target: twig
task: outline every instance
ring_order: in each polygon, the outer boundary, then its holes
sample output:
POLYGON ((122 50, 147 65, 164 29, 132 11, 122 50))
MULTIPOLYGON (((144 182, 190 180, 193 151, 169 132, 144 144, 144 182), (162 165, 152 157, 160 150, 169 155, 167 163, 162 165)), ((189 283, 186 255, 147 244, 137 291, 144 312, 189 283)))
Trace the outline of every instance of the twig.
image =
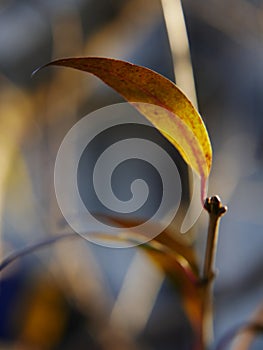
POLYGON ((203 274, 204 287, 203 294, 203 315, 202 336, 202 340, 203 348, 206 349, 212 341, 213 337, 213 301, 212 297, 213 287, 213 282, 215 274, 214 267, 214 263, 216 252, 218 236, 218 230, 220 218, 226 213, 227 207, 222 205, 220 198, 217 196, 212 196, 214 197, 207 198, 205 202, 204 207, 209 214, 209 223, 207 240, 206 251, 203 274))
POLYGON ((64 239, 69 238, 74 238, 81 237, 81 236, 75 233, 68 233, 66 234, 62 234, 55 237, 49 238, 36 243, 22 248, 12 253, 5 258, 4 258, 0 264, 0 272, 16 260, 32 253, 36 252, 36 251, 46 247, 64 239))

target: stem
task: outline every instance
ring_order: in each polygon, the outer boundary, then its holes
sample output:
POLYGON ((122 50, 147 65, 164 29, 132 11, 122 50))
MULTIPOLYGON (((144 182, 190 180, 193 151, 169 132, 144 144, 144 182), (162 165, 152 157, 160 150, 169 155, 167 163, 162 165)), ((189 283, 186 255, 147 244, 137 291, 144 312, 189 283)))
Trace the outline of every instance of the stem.
POLYGON ((197 109, 197 99, 191 56, 187 31, 184 14, 183 8, 181 0, 161 0, 161 1, 170 47, 173 60, 173 65, 174 75, 176 79, 176 84, 185 92, 192 102, 197 109))
POLYGON ((4 258, 0 264, 0 272, 4 269, 9 265, 19 258, 23 257, 32 253, 33 253, 38 250, 46 247, 66 238, 76 238, 81 236, 74 233, 69 233, 67 234, 62 234, 55 237, 49 238, 31 245, 26 247, 24 247, 12 253, 5 258, 4 258))
POLYGON ((213 197, 207 198, 205 202, 204 207, 209 214, 209 223, 207 241, 205 258, 203 274, 204 287, 203 294, 203 314, 202 335, 202 339, 203 349, 207 349, 211 343, 213 338, 213 300, 212 296, 213 292, 213 282, 215 274, 214 268, 214 264, 216 252, 218 237, 218 230, 220 218, 224 215, 227 210, 227 207, 223 206, 219 197, 214 195, 213 197))

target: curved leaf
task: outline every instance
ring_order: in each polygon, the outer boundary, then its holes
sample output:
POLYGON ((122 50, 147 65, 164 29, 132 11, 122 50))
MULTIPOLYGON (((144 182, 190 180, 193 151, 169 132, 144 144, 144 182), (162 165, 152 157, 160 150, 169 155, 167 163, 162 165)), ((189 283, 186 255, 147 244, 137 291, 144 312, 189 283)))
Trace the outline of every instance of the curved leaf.
POLYGON ((184 159, 201 177, 201 198, 203 202, 206 195, 206 181, 209 175, 212 161, 212 151, 208 133, 200 115, 189 100, 179 88, 171 81, 159 74, 149 69, 126 62, 114 59, 99 57, 85 57, 81 58, 67 58, 54 61, 45 66, 53 65, 69 67, 88 72, 98 77, 120 94, 137 109, 176 147, 184 159))
POLYGON ((178 291, 180 295, 184 309, 196 336, 196 339, 199 340, 201 336, 203 294, 203 290, 199 279, 188 260, 183 255, 163 244, 157 241, 158 237, 157 238, 146 243, 143 235, 135 233, 112 235, 100 233, 96 233, 96 239, 100 239, 103 241, 116 241, 137 243, 139 249, 145 250, 145 252, 157 267, 160 268, 169 279, 178 291))
POLYGON ((236 350, 247 350, 251 348, 257 336, 262 336, 263 332, 263 306, 261 303, 257 308, 248 322, 238 325, 224 335, 220 340, 215 350, 225 350, 229 348, 228 346, 231 344, 234 345, 230 348, 236 350))
POLYGON ((263 325, 260 323, 253 322, 249 323, 243 323, 234 327, 227 332, 219 341, 216 347, 216 350, 227 350, 231 344, 235 342, 235 345, 233 346, 233 350, 236 349, 245 350, 249 350, 256 336, 261 335, 262 337, 263 331, 263 325), (243 338, 239 340, 239 336, 241 338, 243 335, 243 338))
MULTIPOLYGON (((195 333, 197 339, 199 340, 201 336, 203 297, 203 290, 199 275, 197 260, 193 247, 176 239, 174 235, 169 234, 167 229, 152 240, 145 243, 145 237, 141 234, 131 232, 130 234, 120 233, 122 234, 112 235, 100 233, 95 233, 96 239, 100 239, 103 241, 112 241, 131 242, 136 245, 146 253, 156 266, 158 266, 171 281, 178 291, 180 295, 185 312, 195 333)), ((109 223, 118 224, 121 228, 136 226, 136 220, 125 220, 118 218, 106 217, 109 223)), ((158 226, 158 223, 153 224, 158 226)))
MULTIPOLYGON (((167 228, 154 238, 154 242, 157 242, 162 245, 163 248, 167 249, 167 251, 177 254, 178 256, 182 256, 189 266, 195 276, 199 277, 200 274, 198 261, 195 250, 193 245, 179 238, 180 237, 178 233, 172 232, 167 228)), ((116 217, 101 215, 105 220, 105 218, 113 225, 117 225, 124 228, 137 226, 140 223, 134 219, 124 219, 116 217)), ((148 225, 148 230, 151 231, 151 229, 159 225, 158 222, 154 222, 148 225)), ((134 233, 133 238, 140 237, 134 233)), ((143 245, 147 246, 147 243, 143 245)), ((131 239, 131 236, 128 237, 131 239)))

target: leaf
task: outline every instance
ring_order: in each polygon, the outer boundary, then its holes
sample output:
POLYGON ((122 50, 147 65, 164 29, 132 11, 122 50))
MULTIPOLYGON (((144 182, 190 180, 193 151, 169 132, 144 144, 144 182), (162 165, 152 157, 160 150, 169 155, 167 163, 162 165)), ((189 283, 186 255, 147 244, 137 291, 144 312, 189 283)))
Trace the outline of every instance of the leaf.
POLYGON ((258 305, 250 320, 247 322, 236 326, 232 329, 227 332, 220 340, 215 350, 224 350, 228 349, 229 344, 234 343, 231 349, 236 350, 246 350, 250 349, 257 336, 261 335, 262 337, 263 331, 263 304, 258 305))
POLYGON ((172 250, 155 240, 148 242, 141 246, 155 263, 158 266, 163 270, 167 277, 171 280, 178 291, 179 291, 185 312, 197 337, 200 336, 202 320, 202 300, 203 296, 198 277, 186 258, 177 252, 172 250))
MULTIPOLYGON (((202 321, 203 303, 203 290, 200 281, 197 259, 193 247, 178 240, 175 235, 171 235, 167 228, 154 239, 145 243, 145 237, 141 234, 135 233, 110 235, 101 233, 95 233, 94 237, 103 241, 113 241, 130 242, 136 245, 146 253, 156 266, 158 266, 171 281, 179 293, 181 298, 184 309, 198 340, 200 338, 202 321)), ((129 220, 103 216, 110 223, 124 228, 136 226, 136 220, 129 220)), ((158 225, 157 222, 152 225, 158 225)))
POLYGON ((208 134, 205 126, 200 115, 189 100, 179 88, 171 81, 159 74, 147 68, 139 66, 126 62, 114 59, 99 57, 84 57, 80 58, 69 58, 57 60, 49 63, 45 66, 53 65, 69 67, 88 72, 95 75, 119 93, 148 119, 178 150, 188 165, 192 167, 201 177, 201 199, 203 203, 206 196, 206 182, 210 172, 212 160, 212 150, 208 134))
POLYGON ((159 267, 172 283, 179 293, 180 295, 185 312, 194 331, 197 339, 200 339, 201 335, 203 295, 203 290, 198 277, 188 260, 182 255, 157 241, 158 237, 155 239, 145 243, 145 238, 143 235, 135 233, 111 235, 111 234, 95 233, 94 237, 103 241, 118 242, 130 242, 134 244, 137 244, 138 248, 144 250, 145 252, 158 268, 159 267))
MULTIPOLYGON (((154 241, 160 243, 164 247, 171 252, 174 252, 183 257, 187 262, 193 273, 196 277, 199 276, 199 267, 197 258, 194 247, 184 240, 178 238, 182 236, 177 235, 173 232, 169 231, 169 228, 167 228, 160 233, 160 234, 155 237, 154 241)), ((111 216, 111 217, 105 215, 101 215, 102 218, 107 220, 111 225, 117 225, 124 228, 137 226, 139 223, 136 219, 126 219, 111 216)), ((158 226, 158 222, 148 223, 148 230, 151 231, 151 227, 155 228, 158 226)), ((134 233, 133 236, 139 238, 140 236, 134 233)), ((145 239, 142 241, 145 242, 145 239)), ((128 237, 131 238, 131 236, 128 237)))
POLYGON ((248 350, 251 348, 252 344, 256 337, 263 334, 263 323, 250 322, 248 323, 243 323, 234 327, 227 332, 219 341, 217 345, 215 350, 224 350, 229 349, 229 345, 233 342, 233 347, 230 349, 236 350, 234 349, 243 350, 248 350))

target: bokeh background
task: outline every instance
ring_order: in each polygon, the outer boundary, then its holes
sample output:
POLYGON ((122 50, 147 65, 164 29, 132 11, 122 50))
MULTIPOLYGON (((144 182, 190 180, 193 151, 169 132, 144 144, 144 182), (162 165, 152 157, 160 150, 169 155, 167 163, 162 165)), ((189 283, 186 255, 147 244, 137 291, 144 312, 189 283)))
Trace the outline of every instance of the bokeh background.
MULTIPOLYGON (((90 111, 122 100, 117 94, 94 78, 82 73, 65 69, 47 69, 30 78, 33 70, 55 58, 70 56, 96 55, 122 59, 151 68, 169 78, 174 80, 173 64, 161 2, 155 0, 3 0, 0 4, 0 214, 1 256, 35 242, 71 230, 64 222, 56 201, 53 183, 53 172, 56 155, 62 139, 73 124, 90 111)), ((207 126, 213 144, 214 158, 209 187, 209 195, 218 194, 229 209, 221 224, 216 265, 218 272, 215 288, 215 336, 216 342, 232 327, 250 318, 263 300, 263 114, 263 44, 263 4, 261 0, 184 0, 183 4, 199 108, 207 126)), ((178 296, 163 274, 137 249, 107 249, 82 240, 74 239, 61 242, 17 261, 1 273, 0 292, 0 349, 108 349, 191 349, 192 332, 178 296)), ((202 214, 189 240, 195 243, 201 265, 206 235, 207 217, 202 214)), ((259 338, 252 349, 262 349, 259 338)), ((180 47, 180 38, 172 45, 180 47)), ((181 66, 175 61, 175 70, 181 66)))

